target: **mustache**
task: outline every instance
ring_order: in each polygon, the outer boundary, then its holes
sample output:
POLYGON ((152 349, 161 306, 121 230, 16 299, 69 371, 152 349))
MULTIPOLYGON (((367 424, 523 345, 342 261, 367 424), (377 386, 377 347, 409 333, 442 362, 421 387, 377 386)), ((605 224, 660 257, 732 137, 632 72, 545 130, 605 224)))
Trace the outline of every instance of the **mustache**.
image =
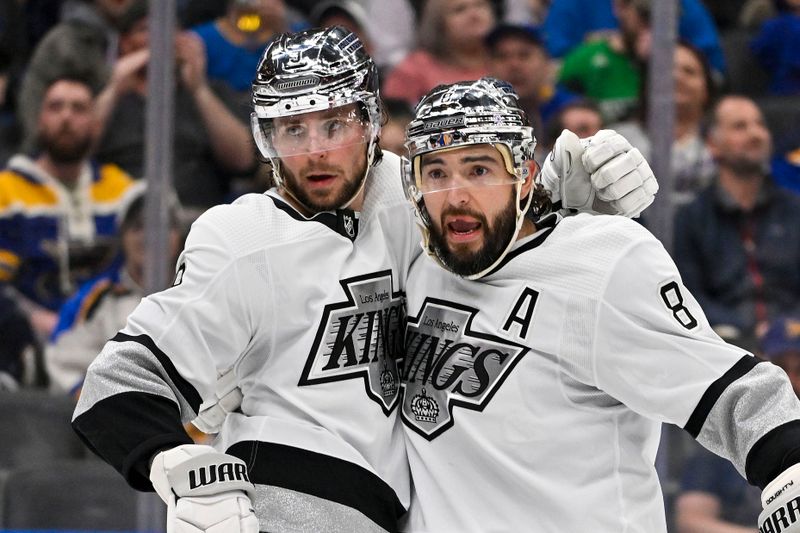
POLYGON ((338 166, 325 164, 310 164, 300 169, 299 174, 302 176, 307 176, 311 174, 336 174, 345 175, 345 174, 342 168, 338 166))
POLYGON ((440 215, 442 228, 445 224, 445 219, 449 216, 468 216, 474 218, 480 222, 484 227, 488 227, 488 223, 486 218, 483 213, 474 210, 458 207, 447 207, 440 215))

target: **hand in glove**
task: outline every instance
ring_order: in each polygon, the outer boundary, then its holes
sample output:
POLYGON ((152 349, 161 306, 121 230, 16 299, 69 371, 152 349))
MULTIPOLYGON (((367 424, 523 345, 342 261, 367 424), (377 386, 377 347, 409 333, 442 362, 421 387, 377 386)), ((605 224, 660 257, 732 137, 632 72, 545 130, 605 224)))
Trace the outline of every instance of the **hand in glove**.
POLYGON ((544 187, 551 192, 551 198, 554 203, 560 200, 562 209, 599 214, 617 214, 632 218, 636 217, 653 202, 658 185, 651 168, 637 149, 633 148, 623 136, 611 130, 601 130, 594 136, 581 140, 572 132, 564 130, 557 140, 553 149, 546 159, 539 178, 544 187))
POLYGON ((255 495, 254 486, 249 480, 245 463, 241 459, 216 451, 213 447, 202 445, 182 445, 159 453, 154 458, 150 471, 150 479, 155 490, 168 506, 167 533, 259 533, 259 524, 253 510, 251 500, 255 495))
POLYGON ((800 533, 800 464, 795 464, 787 469, 768 485, 762 492, 762 502, 763 510, 758 519, 759 533, 800 533))

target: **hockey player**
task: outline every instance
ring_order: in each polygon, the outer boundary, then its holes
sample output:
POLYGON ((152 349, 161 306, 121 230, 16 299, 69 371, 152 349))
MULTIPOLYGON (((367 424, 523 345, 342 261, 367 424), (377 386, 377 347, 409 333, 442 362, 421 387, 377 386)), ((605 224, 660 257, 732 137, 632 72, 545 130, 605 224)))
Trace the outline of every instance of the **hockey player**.
MULTIPOLYGON (((412 532, 484 532, 488 531, 650 533, 666 531, 663 501, 654 465, 662 421, 681 426, 703 445, 730 460, 751 483, 764 489, 761 532, 800 532, 800 405, 785 374, 777 367, 722 341, 712 330, 661 244, 643 227, 623 217, 546 215, 535 223, 523 216, 527 205, 545 206, 547 199, 540 184, 534 183, 529 161, 536 141, 507 84, 491 79, 437 87, 422 100, 406 133, 410 158, 404 186, 420 220, 426 252, 412 266, 407 282, 408 316, 401 411, 415 491, 405 529, 412 532)), ((555 164, 562 169, 581 161, 589 168, 596 152, 563 135, 555 164)))
MULTIPOLYGON (((402 356, 406 275, 419 249, 413 213, 402 192, 400 158, 378 148, 381 117, 376 69, 356 37, 340 27, 278 36, 264 52, 253 87, 253 133, 260 152, 270 160, 277 188, 210 209, 193 224, 171 288, 143 299, 121 332, 105 346, 90 368, 72 424, 88 445, 123 474, 131 485, 144 491, 153 488, 168 503, 168 531, 372 532, 395 531, 410 502, 410 485, 402 429, 396 416, 399 397, 398 359, 402 356), (181 426, 201 413, 200 424, 222 424, 213 446, 193 445, 181 426)), ((596 196, 608 201, 603 207, 634 216, 653 200, 654 178, 626 144, 601 144, 622 186, 609 189, 602 182, 596 196)), ((586 172, 564 189, 575 190, 575 207, 601 209, 584 194, 593 187, 586 172)))

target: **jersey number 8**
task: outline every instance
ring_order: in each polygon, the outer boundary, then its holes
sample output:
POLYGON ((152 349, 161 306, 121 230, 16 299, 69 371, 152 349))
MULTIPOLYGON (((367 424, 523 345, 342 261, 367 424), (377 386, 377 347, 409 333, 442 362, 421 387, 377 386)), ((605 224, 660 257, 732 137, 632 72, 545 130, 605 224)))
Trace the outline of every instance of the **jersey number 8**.
POLYGON ((661 287, 660 292, 662 299, 669 310, 671 310, 674 317, 683 327, 690 330, 697 326, 698 322, 684 305, 684 300, 677 283, 673 281, 661 287))

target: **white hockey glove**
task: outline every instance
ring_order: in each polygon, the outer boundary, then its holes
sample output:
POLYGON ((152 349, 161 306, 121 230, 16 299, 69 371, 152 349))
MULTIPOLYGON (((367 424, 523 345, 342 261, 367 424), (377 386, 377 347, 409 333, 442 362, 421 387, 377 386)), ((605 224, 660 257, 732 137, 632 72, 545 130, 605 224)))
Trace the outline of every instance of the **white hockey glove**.
POLYGON ((557 140, 552 151, 544 163, 539 180, 551 194, 552 202, 561 201, 562 209, 597 214, 616 214, 634 218, 653 202, 658 185, 651 168, 638 150, 632 147, 624 137, 612 130, 602 130, 593 136, 582 140, 569 130, 564 130, 557 140))
POLYGON ((232 368, 219 376, 216 383, 214 397, 201 405, 199 414, 192 422, 201 432, 208 434, 214 434, 218 433, 228 414, 234 411, 240 407, 243 397, 238 385, 235 374, 232 368))
POLYGON ((167 533, 259 533, 259 524, 253 510, 251 500, 255 495, 254 487, 249 480, 245 463, 241 459, 216 451, 213 447, 202 445, 183 445, 158 453, 154 458, 150 471, 150 479, 155 490, 168 506, 167 523, 167 533))
POLYGON ((761 494, 763 510, 758 519, 759 533, 800 533, 800 464, 795 464, 787 469, 768 485, 761 494))

